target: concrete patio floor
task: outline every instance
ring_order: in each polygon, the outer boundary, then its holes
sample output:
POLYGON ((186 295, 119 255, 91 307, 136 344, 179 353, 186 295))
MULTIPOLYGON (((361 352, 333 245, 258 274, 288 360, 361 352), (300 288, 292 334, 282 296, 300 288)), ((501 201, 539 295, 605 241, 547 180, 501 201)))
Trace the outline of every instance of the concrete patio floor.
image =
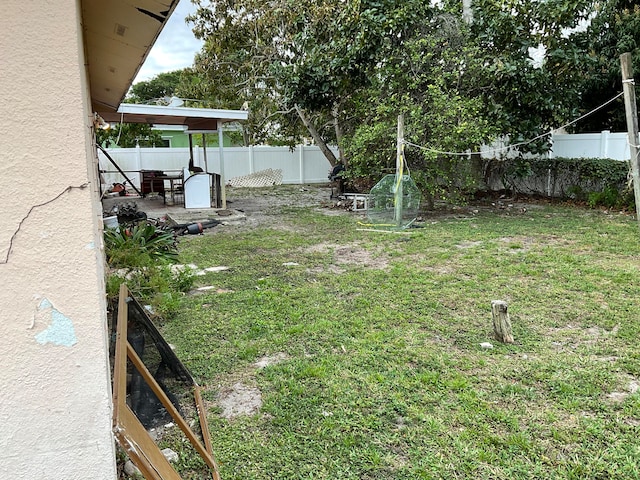
POLYGON ((128 195, 126 196, 116 196, 103 198, 102 203, 104 216, 108 216, 117 215, 118 207, 133 202, 137 207, 137 211, 146 213, 147 218, 156 219, 160 219, 164 218, 169 222, 173 224, 178 224, 201 223, 214 220, 224 224, 246 221, 246 217, 243 212, 231 209, 208 208, 186 209, 183 204, 177 205, 173 205, 168 201, 165 203, 162 196, 158 195, 148 195, 144 198, 137 195, 128 195))

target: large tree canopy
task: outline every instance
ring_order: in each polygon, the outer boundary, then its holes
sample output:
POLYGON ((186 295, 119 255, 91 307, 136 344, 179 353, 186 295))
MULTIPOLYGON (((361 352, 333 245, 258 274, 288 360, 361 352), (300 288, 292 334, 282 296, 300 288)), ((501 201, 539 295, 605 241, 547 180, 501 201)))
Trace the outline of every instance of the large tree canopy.
MULTIPOLYGON (((586 113, 603 104, 617 93, 622 91, 621 71, 619 57, 624 53, 631 52, 636 78, 640 72, 640 7, 635 0, 610 0, 605 2, 598 2, 595 7, 589 27, 586 31, 578 35, 582 37, 582 42, 587 45, 586 55, 588 59, 585 63, 586 67, 581 76, 582 82, 580 105, 581 113, 586 113)), ((625 112, 622 99, 619 100, 596 112, 576 125, 575 132, 588 132, 605 130, 620 131, 626 130, 625 112)))
POLYGON ((181 77, 187 74, 187 70, 178 70, 170 72, 162 73, 157 75, 149 80, 139 82, 133 85, 125 101, 131 103, 147 104, 153 101, 163 101, 177 94, 181 80, 181 77))
MULTIPOLYGON (((192 19, 195 34, 206 41, 185 88, 193 98, 205 98, 229 108, 249 107, 248 139, 253 142, 296 142, 305 130, 321 147, 328 143, 341 146, 341 161, 350 163, 352 174, 378 176, 394 164, 396 115, 405 114, 406 139, 425 148, 411 150, 406 154, 415 171, 422 172, 425 181, 460 187, 459 175, 468 159, 446 153, 474 151, 482 144, 504 135, 513 143, 531 139, 565 123, 620 91, 618 57, 622 48, 638 53, 639 10, 628 0, 475 0, 471 2, 406 0, 220 0, 213 2, 194 0, 198 8, 192 19), (532 55, 536 50, 542 55, 536 62, 532 55)), ((609 114, 575 128, 597 128, 616 123, 609 114)), ((522 147, 531 151, 544 151, 548 146, 544 139, 522 147)), ((333 163, 339 161, 328 151, 327 158, 333 163)))
POLYGON ((246 105, 252 113, 251 131, 254 140, 264 140, 270 137, 291 138, 300 133, 298 117, 319 144, 335 139, 336 132, 340 132, 339 105, 354 92, 368 83, 371 70, 379 58, 378 52, 384 39, 394 36, 394 25, 387 16, 389 8, 398 2, 373 1, 347 2, 339 0, 279 0, 268 2, 253 0, 222 0, 207 5, 197 0, 199 7, 193 18, 195 34, 207 41, 202 53, 196 60, 196 69, 205 81, 198 82, 193 91, 195 95, 203 93, 246 105))

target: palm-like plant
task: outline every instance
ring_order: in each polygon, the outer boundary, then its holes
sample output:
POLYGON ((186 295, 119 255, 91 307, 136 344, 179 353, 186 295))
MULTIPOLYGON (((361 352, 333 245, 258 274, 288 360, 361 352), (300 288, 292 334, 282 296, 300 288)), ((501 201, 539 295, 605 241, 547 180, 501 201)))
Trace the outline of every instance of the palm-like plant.
POLYGON ((126 268, 147 267, 159 263, 163 264, 175 262, 178 256, 174 233, 161 230, 152 225, 145 223, 140 223, 130 228, 123 228, 106 230, 104 234, 105 248, 108 264, 113 268, 126 268))

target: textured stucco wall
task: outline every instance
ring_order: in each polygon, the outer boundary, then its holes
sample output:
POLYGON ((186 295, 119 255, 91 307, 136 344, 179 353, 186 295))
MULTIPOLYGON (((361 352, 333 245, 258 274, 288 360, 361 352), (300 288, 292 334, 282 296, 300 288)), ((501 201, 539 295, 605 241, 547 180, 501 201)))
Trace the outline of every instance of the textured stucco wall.
POLYGON ((90 118, 85 77, 78 2, 63 0, 40 1, 3 0, 0 18, 0 208, 0 424, 0 478, 49 479, 114 479, 116 474, 110 416, 111 410, 99 210, 93 179, 90 118))

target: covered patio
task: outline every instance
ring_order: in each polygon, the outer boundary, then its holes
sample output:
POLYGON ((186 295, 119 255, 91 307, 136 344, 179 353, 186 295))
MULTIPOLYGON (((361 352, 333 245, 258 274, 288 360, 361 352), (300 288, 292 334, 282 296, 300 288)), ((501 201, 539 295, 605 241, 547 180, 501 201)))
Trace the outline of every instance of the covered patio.
MULTIPOLYGON (((226 208, 226 197, 224 164, 223 127, 225 123, 246 120, 249 112, 242 110, 229 110, 150 105, 142 105, 122 103, 115 112, 108 109, 96 112, 97 119, 110 123, 144 123, 152 125, 176 125, 184 127, 189 137, 189 163, 180 171, 171 172, 157 171, 141 171, 140 191, 129 181, 138 194, 143 197, 150 193, 160 193, 164 196, 171 195, 172 203, 176 203, 176 195, 185 208, 226 208), (206 134, 217 134, 220 171, 210 171, 207 159, 206 134), (204 168, 194 167, 193 138, 195 134, 202 135, 202 146, 204 154, 204 168)), ((115 168, 119 170, 124 177, 128 178, 106 151, 99 147, 115 168)))

